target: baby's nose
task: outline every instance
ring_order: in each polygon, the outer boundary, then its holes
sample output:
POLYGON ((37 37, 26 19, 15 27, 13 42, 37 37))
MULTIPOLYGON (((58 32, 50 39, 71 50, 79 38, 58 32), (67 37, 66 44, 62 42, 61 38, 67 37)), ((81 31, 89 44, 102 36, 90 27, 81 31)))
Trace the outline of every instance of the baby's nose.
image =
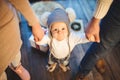
POLYGON ((59 33, 63 32, 61 31, 63 30, 58 30, 59 33))

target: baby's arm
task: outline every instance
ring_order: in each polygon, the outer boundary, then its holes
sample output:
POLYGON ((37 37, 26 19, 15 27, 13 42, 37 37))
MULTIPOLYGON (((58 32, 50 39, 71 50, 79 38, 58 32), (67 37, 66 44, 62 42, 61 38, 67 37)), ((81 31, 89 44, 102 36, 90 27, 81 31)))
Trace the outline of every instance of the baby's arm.
POLYGON ((47 35, 45 35, 42 39, 41 41, 36 42, 36 44, 41 45, 48 44, 49 39, 47 35))
MULTIPOLYGON (((72 32, 72 36, 71 36, 75 44, 83 43, 87 43, 90 42, 86 37, 85 33, 80 33, 82 34, 77 35, 73 33, 72 32)), ((93 38, 94 40, 94 37, 93 38)))

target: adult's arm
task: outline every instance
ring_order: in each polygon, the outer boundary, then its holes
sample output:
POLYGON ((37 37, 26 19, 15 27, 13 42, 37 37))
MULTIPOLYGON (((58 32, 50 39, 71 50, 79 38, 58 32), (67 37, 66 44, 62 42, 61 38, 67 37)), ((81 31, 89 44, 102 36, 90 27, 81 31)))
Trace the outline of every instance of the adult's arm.
POLYGON ((34 37, 35 41, 37 41, 41 40, 44 35, 44 32, 41 27, 39 21, 31 7, 31 5, 30 5, 28 0, 8 0, 12 3, 10 4, 14 4, 13 5, 19 12, 20 10, 20 12, 25 18, 29 24, 31 27, 32 25, 32 30, 34 37))
POLYGON ((95 12, 93 17, 89 23, 85 31, 87 37, 90 41, 94 41, 99 43, 100 41, 99 33, 100 31, 100 27, 99 23, 100 25, 100 20, 106 15, 109 9, 111 4, 113 1, 114 0, 98 0, 96 7, 95 12), (93 38, 94 36, 94 40, 93 38))

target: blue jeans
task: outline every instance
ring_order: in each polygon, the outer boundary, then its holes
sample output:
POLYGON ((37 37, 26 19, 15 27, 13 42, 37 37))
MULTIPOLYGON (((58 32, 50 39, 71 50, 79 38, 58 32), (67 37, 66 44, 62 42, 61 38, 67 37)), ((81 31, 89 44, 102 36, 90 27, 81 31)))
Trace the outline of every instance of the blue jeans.
MULTIPOLYGON (((120 15, 119 17, 120 11, 120 1, 118 1, 114 0, 114 1, 111 6, 107 14, 103 19, 101 22, 100 27, 100 36, 101 40, 100 43, 93 43, 88 50, 85 55, 81 62, 80 67, 80 72, 78 72, 84 75, 87 75, 93 68, 98 60, 98 59, 104 55, 120 42, 120 15)), ((109 55, 108 53, 107 55, 109 55)))

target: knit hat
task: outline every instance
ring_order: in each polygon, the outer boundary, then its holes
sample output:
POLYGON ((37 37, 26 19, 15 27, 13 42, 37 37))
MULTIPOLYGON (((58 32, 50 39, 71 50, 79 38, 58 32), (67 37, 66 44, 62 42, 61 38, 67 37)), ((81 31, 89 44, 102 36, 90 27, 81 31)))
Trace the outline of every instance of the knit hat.
POLYGON ((47 24, 49 28, 54 22, 65 22, 68 26, 70 22, 69 19, 68 14, 67 14, 65 10, 64 12, 64 10, 60 8, 57 8, 52 12, 51 13, 48 17, 47 24))

